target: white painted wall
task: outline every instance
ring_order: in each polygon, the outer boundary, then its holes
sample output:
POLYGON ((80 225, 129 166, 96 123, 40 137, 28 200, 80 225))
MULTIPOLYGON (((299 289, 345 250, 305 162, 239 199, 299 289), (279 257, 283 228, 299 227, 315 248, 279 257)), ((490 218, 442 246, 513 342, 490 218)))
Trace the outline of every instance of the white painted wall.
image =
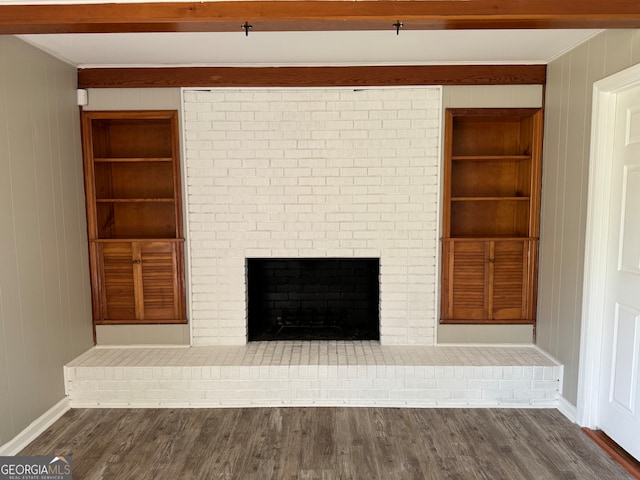
POLYGON ((0 36, 0 445, 5 444, 41 415, 64 398, 63 365, 92 346, 92 323, 79 118, 76 102, 76 69, 10 36, 0 36))

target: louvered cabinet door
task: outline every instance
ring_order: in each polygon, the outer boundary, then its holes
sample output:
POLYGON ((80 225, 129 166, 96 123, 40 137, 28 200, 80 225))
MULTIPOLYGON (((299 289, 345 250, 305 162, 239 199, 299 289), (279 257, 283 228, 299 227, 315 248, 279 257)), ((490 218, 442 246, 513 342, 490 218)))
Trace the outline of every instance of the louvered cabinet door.
POLYGON ((132 242, 110 242, 108 243, 101 243, 97 245, 100 280, 99 294, 100 298, 99 319, 97 323, 118 323, 131 320, 136 318, 136 284, 134 276, 133 251, 132 242))
POLYGON ((490 276, 491 280, 489 296, 490 300, 490 317, 495 320, 523 320, 528 318, 527 306, 529 277, 528 272, 529 260, 529 240, 499 240, 491 242, 490 262, 491 266, 490 276))
POLYGON ((184 296, 182 256, 183 248, 181 241, 159 241, 98 242, 98 264, 100 286, 99 291, 100 305, 98 310, 100 314, 96 323, 103 324, 148 323, 177 323, 186 322, 184 296))
POLYGON ((458 240, 444 239, 443 244, 443 263, 441 309, 441 320, 445 323, 531 323, 535 317, 535 272, 537 239, 473 240, 458 240))
POLYGON ((443 274, 442 283, 443 287, 442 298, 442 320, 449 321, 456 321, 463 323, 489 319, 489 289, 487 288, 489 276, 489 270, 488 253, 489 243, 483 240, 471 241, 448 240, 443 240, 443 274))
POLYGON ((182 244, 177 242, 149 241, 151 242, 136 242, 134 249, 136 257, 136 263, 140 271, 137 277, 139 281, 138 290, 137 307, 139 319, 153 322, 158 321, 180 320, 184 318, 184 308, 182 298, 182 290, 179 280, 182 276, 180 259, 182 254, 182 244))

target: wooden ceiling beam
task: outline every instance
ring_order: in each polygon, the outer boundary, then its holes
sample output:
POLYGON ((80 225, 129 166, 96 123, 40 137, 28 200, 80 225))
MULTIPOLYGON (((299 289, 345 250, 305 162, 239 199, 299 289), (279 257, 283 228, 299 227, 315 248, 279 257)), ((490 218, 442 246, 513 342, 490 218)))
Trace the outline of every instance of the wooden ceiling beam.
POLYGON ((355 86, 444 85, 491 85, 544 84, 546 79, 546 65, 443 65, 441 66, 368 66, 346 67, 175 67, 153 68, 87 68, 78 70, 78 88, 150 88, 173 87, 310 87, 355 86))
POLYGON ((0 34, 84 33, 150 32, 241 32, 241 25, 248 21, 253 27, 252 32, 279 31, 393 30, 392 24, 401 21, 405 30, 440 29, 513 29, 586 28, 640 28, 640 2, 636 0, 394 0, 329 1, 323 0, 305 1, 289 0, 260 1, 238 0, 239 1, 143 3, 4 5, 0 6, 0 34))

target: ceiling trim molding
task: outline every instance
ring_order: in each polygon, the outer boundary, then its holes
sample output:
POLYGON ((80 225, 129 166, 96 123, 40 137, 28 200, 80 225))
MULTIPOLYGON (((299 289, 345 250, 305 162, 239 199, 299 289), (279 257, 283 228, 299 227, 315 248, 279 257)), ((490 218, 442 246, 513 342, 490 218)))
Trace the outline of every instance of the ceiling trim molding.
POLYGON ((78 88, 151 88, 182 87, 317 87, 340 86, 404 86, 427 85, 501 85, 546 84, 546 65, 439 65, 435 66, 363 66, 341 67, 172 67, 150 68, 92 68, 78 69, 78 88))
POLYGON ((637 0, 464 0, 362 0, 356 1, 334 0, 317 0, 309 1, 287 0, 260 1, 238 0, 239 1, 72 4, 0 5, 0 34, 75 33, 158 32, 237 32, 243 34, 245 24, 251 24, 251 33, 266 31, 313 31, 386 30, 395 33, 394 24, 401 23, 404 30, 453 29, 534 29, 567 28, 599 29, 608 28, 640 28, 640 8, 637 0))

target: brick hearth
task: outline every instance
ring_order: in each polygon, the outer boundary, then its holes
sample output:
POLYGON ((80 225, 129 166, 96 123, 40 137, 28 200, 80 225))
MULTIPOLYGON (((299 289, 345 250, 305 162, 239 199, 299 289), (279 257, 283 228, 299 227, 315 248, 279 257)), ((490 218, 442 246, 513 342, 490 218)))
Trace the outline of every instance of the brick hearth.
POLYGON ((487 407, 556 407, 562 383, 562 367, 533 347, 452 347, 382 346, 376 342, 331 341, 327 342, 257 342, 242 346, 175 348, 95 348, 82 355, 65 367, 65 383, 72 407, 240 407, 285 405, 294 406, 337 406, 450 407, 468 406, 487 407))

